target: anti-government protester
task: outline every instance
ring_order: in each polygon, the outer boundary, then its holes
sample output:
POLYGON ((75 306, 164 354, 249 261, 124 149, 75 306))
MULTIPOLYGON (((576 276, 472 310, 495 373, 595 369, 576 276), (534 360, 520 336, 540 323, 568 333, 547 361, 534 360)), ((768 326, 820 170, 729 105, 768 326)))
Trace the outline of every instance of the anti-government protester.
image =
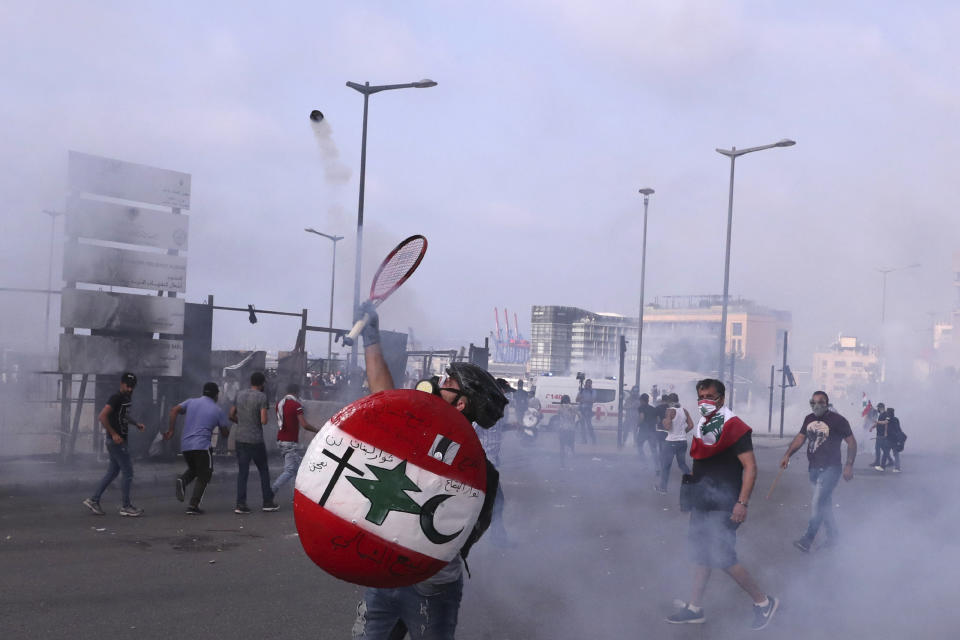
POLYGON ((200 397, 188 399, 172 407, 169 416, 169 427, 163 438, 168 439, 173 436, 178 415, 185 414, 185 422, 181 439, 181 452, 187 464, 187 470, 175 479, 176 498, 184 502, 186 486, 197 479, 186 511, 186 515, 199 515, 204 513, 200 505, 205 489, 213 475, 213 454, 211 443, 213 430, 219 426, 225 437, 229 431, 230 421, 226 413, 217 403, 219 388, 215 382, 206 382, 200 397))
POLYGON ((857 451, 856 439, 847 420, 838 413, 828 409, 829 399, 825 391, 815 391, 810 400, 811 413, 806 416, 799 432, 790 444, 780 463, 781 469, 786 469, 791 456, 806 442, 809 467, 809 477, 813 490, 810 519, 806 531, 793 545, 806 554, 809 550, 822 523, 826 529, 827 547, 836 543, 837 528, 832 508, 832 494, 842 474, 845 481, 853 480, 853 466, 857 451), (847 453, 845 465, 841 468, 841 442, 847 442, 847 453))
MULTIPOLYGON (((120 516, 137 517, 143 514, 143 510, 133 505, 130 498, 130 494, 133 476, 133 468, 128 449, 128 428, 131 421, 130 410, 132 393, 137 383, 137 378, 133 373, 127 372, 121 375, 119 391, 111 396, 98 415, 98 420, 108 435, 106 445, 109 456, 108 468, 92 496, 82 503, 96 515, 105 515, 100 503, 101 496, 118 475, 122 472, 121 487, 122 504, 119 512, 120 516)), ((145 427, 143 423, 133 420, 139 430, 143 431, 145 427)))
POLYGON ((735 547, 737 528, 746 520, 750 496, 758 473, 751 438, 751 429, 730 410, 724 406, 725 386, 720 380, 705 379, 697 382, 698 408, 701 416, 695 428, 690 454, 693 459, 692 482, 681 488, 693 494, 688 499, 690 511, 689 540, 691 558, 695 566, 694 580, 690 602, 683 602, 680 610, 666 619, 670 623, 704 623, 706 618, 702 605, 705 590, 713 569, 719 568, 729 575, 753 601, 754 620, 751 627, 757 631, 767 626, 778 609, 779 600, 762 591, 744 566, 739 563, 735 547))

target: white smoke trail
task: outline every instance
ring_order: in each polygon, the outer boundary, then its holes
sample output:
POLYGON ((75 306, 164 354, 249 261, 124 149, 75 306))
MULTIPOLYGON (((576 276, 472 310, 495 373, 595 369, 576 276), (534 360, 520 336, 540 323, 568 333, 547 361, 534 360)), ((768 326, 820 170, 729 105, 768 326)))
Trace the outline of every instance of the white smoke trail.
POLYGON ((329 184, 338 185, 346 183, 351 177, 351 169, 341 162, 339 151, 332 137, 332 128, 321 112, 313 111, 310 116, 310 124, 321 153, 324 169, 325 179, 329 184))

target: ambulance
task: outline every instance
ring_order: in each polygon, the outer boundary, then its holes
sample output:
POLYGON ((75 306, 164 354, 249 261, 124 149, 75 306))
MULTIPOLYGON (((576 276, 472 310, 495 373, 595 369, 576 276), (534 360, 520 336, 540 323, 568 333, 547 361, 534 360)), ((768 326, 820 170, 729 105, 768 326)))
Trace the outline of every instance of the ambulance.
MULTIPOLYGON (((576 376, 539 376, 536 381, 534 397, 539 403, 539 428, 550 428, 550 422, 556 416, 562 396, 567 395, 574 406, 581 386, 580 381, 576 376)), ((618 420, 618 399, 617 394, 619 383, 616 379, 592 378, 592 385, 595 392, 596 401, 593 405, 593 424, 595 428, 608 429, 616 429, 618 420)))

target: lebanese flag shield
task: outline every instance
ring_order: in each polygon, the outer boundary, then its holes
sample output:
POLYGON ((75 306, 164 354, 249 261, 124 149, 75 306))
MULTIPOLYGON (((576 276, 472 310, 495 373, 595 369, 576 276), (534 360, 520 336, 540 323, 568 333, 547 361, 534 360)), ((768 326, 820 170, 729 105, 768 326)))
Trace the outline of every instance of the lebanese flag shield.
POLYGON ((427 579, 456 557, 477 521, 485 498, 486 478, 485 454, 472 427, 460 412, 436 396, 416 390, 398 389, 373 394, 348 405, 329 420, 310 443, 296 477, 294 500, 295 521, 304 550, 318 566, 338 578, 361 585, 390 588, 410 585, 427 579))

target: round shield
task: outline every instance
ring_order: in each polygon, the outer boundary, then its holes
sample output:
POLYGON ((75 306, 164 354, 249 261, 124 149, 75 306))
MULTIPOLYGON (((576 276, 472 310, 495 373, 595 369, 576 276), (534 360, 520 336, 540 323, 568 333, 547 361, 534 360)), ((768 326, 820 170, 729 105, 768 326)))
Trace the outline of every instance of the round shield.
POLYGON ((411 585, 432 576, 457 555, 478 519, 485 495, 486 479, 485 454, 471 425, 455 408, 434 395, 415 390, 390 390, 365 397, 345 407, 326 423, 308 447, 296 479, 294 498, 295 520, 301 542, 308 556, 319 566, 336 577, 362 585, 387 588, 411 585))

